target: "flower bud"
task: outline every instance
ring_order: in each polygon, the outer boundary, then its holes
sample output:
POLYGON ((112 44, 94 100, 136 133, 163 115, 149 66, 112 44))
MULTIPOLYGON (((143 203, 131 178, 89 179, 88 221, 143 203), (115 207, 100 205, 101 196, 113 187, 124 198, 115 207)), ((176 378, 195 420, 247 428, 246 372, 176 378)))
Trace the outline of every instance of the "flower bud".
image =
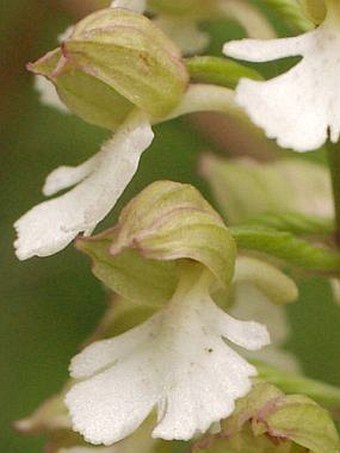
POLYGON ((258 383, 248 395, 237 402, 235 410, 231 417, 222 422, 222 430, 219 434, 205 438, 198 442, 193 451, 197 453, 216 453, 230 451, 286 452, 290 451, 299 452, 309 451, 314 452, 339 452, 339 438, 335 427, 327 411, 321 407, 308 397, 301 395, 286 395, 274 386, 266 383, 258 383))
POLYGON ((91 238, 78 240, 77 247, 94 258, 94 274, 109 287, 123 297, 146 305, 161 304, 169 299, 176 287, 178 276, 177 262, 188 259, 195 261, 208 268, 215 277, 220 287, 228 288, 233 275, 236 249, 233 238, 220 217, 204 199, 198 191, 189 185, 165 181, 158 181, 147 187, 123 209, 116 227, 102 234, 91 238))
POLYGON ((187 73, 181 59, 180 52, 170 40, 147 18, 129 10, 117 8, 108 8, 89 15, 74 27, 70 37, 61 43, 61 47, 47 54, 36 62, 28 66, 31 71, 43 75, 53 82, 63 102, 75 113, 88 122, 110 129, 117 127, 126 117, 132 108, 136 106, 150 115, 151 119, 161 118, 171 111, 180 101, 188 80, 187 73))

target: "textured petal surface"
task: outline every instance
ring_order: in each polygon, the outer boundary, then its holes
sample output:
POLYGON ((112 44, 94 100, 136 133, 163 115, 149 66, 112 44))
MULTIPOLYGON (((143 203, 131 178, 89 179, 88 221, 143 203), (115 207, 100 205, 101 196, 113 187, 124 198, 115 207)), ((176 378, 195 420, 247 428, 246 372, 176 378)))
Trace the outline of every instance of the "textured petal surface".
POLYGON ((133 433, 155 406, 158 412, 158 423, 152 434, 155 438, 189 440, 196 434, 207 431, 212 424, 227 416, 233 411, 235 399, 244 395, 250 390, 251 384, 249 378, 256 374, 256 370, 226 344, 224 338, 247 347, 258 348, 268 343, 269 337, 264 327, 255 323, 244 323, 232 319, 215 306, 206 289, 198 291, 200 281, 190 289, 179 288, 168 305, 143 324, 111 340, 100 341, 87 348, 73 360, 71 367, 72 375, 84 379, 72 387, 65 400, 70 412, 74 429, 82 434, 90 443, 110 445, 133 433))
POLYGON ((19 259, 26 259, 32 256, 48 256, 65 248, 81 231, 88 235, 113 207, 137 170, 141 154, 151 143, 153 139, 153 133, 149 124, 144 115, 139 113, 132 116, 122 125, 113 138, 104 144, 100 152, 100 158, 87 162, 83 168, 79 167, 73 172, 69 170, 57 170, 53 178, 62 174, 61 182, 48 183, 47 188, 50 193, 75 182, 92 170, 93 171, 75 187, 64 195, 37 205, 15 223, 18 238, 14 245, 19 259))
POLYGON ((244 41, 227 43, 224 50, 227 55, 251 61, 257 61, 261 62, 278 58, 301 55, 303 60, 284 74, 269 81, 263 82, 258 82, 242 79, 236 91, 236 100, 247 112, 255 124, 263 128, 269 138, 275 138, 282 147, 292 148, 301 152, 315 149, 321 146, 329 136, 333 142, 338 142, 340 131, 340 61, 339 57, 340 33, 325 24, 315 30, 299 37, 272 41, 244 41))

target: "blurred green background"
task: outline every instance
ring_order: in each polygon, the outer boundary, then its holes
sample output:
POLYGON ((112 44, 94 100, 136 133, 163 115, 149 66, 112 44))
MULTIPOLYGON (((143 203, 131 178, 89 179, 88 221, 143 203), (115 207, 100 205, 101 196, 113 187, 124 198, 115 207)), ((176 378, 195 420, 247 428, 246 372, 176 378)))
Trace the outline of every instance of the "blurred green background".
MULTIPOLYGON (((15 259, 12 243, 14 239, 13 222, 36 203, 42 201, 41 189, 45 176, 58 165, 80 163, 98 149, 107 132, 92 127, 69 115, 64 115, 40 104, 32 86, 32 76, 25 71, 25 63, 32 61, 56 45, 56 35, 84 14, 88 5, 86 1, 1 0, 0 26, 1 68, 0 74, 1 104, 0 168, 2 183, 0 194, 1 220, 0 251, 1 255, 0 380, 0 453, 36 453, 42 451, 44 438, 23 438, 10 428, 13 421, 27 415, 48 396, 60 389, 66 378, 69 360, 76 352, 79 345, 94 327, 105 307, 105 290, 91 274, 88 260, 71 247, 56 256, 20 262, 15 259)), ((340 308, 334 304, 327 282, 300 278, 301 298, 289 308, 293 329, 293 336, 288 347, 298 355, 305 371, 308 375, 340 386, 340 364, 339 355, 340 333, 340 308)), ((186 120, 172 122, 157 128, 155 142, 143 158, 140 169, 115 211, 99 228, 111 225, 123 203, 139 190, 155 179, 167 178, 196 184, 210 200, 206 185, 197 175, 197 160, 201 152, 213 146, 186 120)), ((242 36, 242 30, 236 25, 219 22, 210 27, 214 35, 210 51, 218 53, 224 40, 231 36, 242 36)))

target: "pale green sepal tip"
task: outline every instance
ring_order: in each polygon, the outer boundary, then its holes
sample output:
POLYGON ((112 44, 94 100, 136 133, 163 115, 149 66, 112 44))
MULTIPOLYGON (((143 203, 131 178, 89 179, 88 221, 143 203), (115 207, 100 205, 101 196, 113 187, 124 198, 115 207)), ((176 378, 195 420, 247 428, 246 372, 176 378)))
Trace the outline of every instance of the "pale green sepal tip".
POLYGON ((124 120, 133 109, 134 105, 112 88, 101 81, 99 79, 88 74, 75 67, 64 59, 59 48, 47 54, 39 60, 32 64, 28 65, 28 69, 37 74, 43 75, 54 84, 61 99, 68 108, 75 114, 91 124, 112 130, 115 130, 124 120))
POLYGON ((154 260, 145 259, 135 250, 127 249, 114 256, 109 253, 110 246, 112 243, 112 237, 109 231, 107 234, 97 236, 87 239, 79 239, 76 243, 77 248, 90 256, 93 261, 93 265, 92 270, 95 276, 104 283, 107 287, 127 300, 132 301, 139 306, 156 308, 163 303, 169 300, 176 287, 177 279, 177 274, 175 264, 171 262, 158 262, 154 260))

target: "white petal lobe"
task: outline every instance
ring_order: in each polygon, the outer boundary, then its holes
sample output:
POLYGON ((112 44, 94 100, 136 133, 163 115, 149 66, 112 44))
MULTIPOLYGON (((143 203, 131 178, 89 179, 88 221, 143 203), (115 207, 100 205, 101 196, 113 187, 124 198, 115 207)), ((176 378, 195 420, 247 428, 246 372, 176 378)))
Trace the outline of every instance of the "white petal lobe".
POLYGON ((93 172, 100 163, 101 159, 101 153, 99 152, 91 158, 82 164, 76 167, 63 166, 58 168, 51 172, 46 179, 43 189, 43 194, 46 196, 50 196, 55 194, 62 190, 69 188, 79 183, 93 172))
POLYGON ((19 238, 15 243, 16 253, 19 259, 26 259, 32 256, 46 256, 56 253, 65 247, 80 233, 90 234, 99 222, 109 213, 135 173, 142 153, 151 143, 153 139, 153 132, 143 113, 134 114, 121 126, 112 139, 105 143, 97 156, 76 169, 57 169, 48 179, 44 189, 46 193, 52 193, 75 183, 84 178, 76 187, 59 197, 42 203, 33 208, 14 224, 19 238))
POLYGON ((286 57, 301 55, 303 59, 287 72, 269 81, 261 82, 242 79, 236 90, 236 100, 240 106, 244 107, 253 122, 264 129, 269 138, 276 138, 280 146, 302 152, 319 148, 328 138, 335 143, 339 140, 340 128, 340 91, 339 87, 340 73, 340 61, 339 57, 340 39, 340 32, 325 23, 316 30, 305 34, 299 37, 268 41, 254 41, 248 40, 227 43, 223 49, 227 55, 253 62, 261 62, 286 57))

